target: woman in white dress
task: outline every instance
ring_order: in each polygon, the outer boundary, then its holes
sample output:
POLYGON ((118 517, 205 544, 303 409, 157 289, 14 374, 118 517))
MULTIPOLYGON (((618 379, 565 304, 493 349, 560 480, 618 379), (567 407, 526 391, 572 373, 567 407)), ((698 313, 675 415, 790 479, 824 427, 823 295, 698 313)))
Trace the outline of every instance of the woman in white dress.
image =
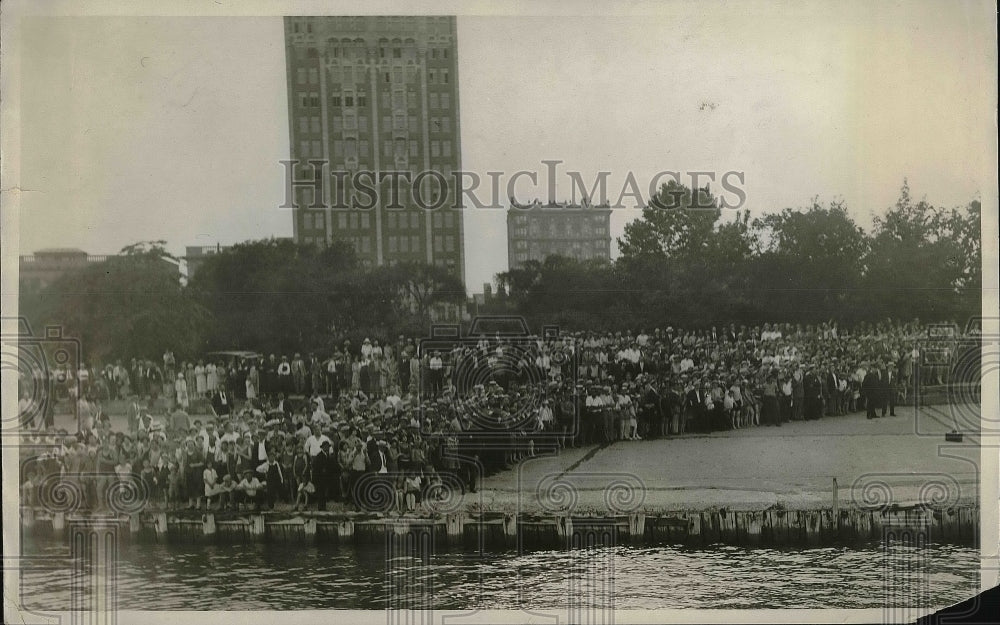
POLYGON ((210 362, 205 366, 206 376, 206 390, 207 394, 213 394, 217 389, 218 383, 217 368, 215 364, 210 362))
POLYGON ((175 388, 177 403, 181 408, 186 410, 189 406, 189 400, 187 383, 182 373, 178 373, 177 379, 175 383, 175 388))
POLYGON ((245 383, 246 393, 246 397, 248 401, 254 401, 257 397, 257 385, 258 375, 255 367, 251 366, 246 377, 245 383))
POLYGON ((203 397, 205 395, 207 387, 206 370, 203 361, 199 361, 194 370, 196 382, 196 392, 199 397, 203 397))

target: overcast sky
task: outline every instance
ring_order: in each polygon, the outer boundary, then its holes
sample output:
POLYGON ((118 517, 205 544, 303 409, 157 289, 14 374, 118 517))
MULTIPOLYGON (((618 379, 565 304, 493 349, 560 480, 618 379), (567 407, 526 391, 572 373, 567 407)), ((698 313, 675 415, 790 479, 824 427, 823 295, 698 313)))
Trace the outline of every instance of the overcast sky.
MULTIPOLYGON (((611 15, 594 8, 587 17, 460 15, 457 22, 463 168, 476 172, 534 170, 545 186, 543 159, 561 159, 556 199, 569 199, 568 170, 580 171, 589 183, 597 171, 609 170, 608 193, 614 201, 631 170, 644 191, 651 177, 660 170, 745 171, 746 208, 758 214, 842 197, 862 227, 893 203, 906 176, 913 194, 940 205, 959 205, 992 192, 995 156, 995 25, 990 4, 957 2, 677 3, 645 7, 640 15, 611 15)), ((22 253, 46 247, 78 247, 93 253, 111 253, 136 240, 164 239, 179 254, 185 245, 227 244, 253 238, 291 235, 291 214, 281 208, 285 187, 280 161, 289 155, 282 20, 276 17, 111 17, 25 18, 21 32, 21 189, 20 246, 22 253)), ((475 292, 507 263, 503 210, 471 210, 466 219, 466 282, 475 292)), ((637 210, 616 211, 612 232, 617 237, 637 210)))

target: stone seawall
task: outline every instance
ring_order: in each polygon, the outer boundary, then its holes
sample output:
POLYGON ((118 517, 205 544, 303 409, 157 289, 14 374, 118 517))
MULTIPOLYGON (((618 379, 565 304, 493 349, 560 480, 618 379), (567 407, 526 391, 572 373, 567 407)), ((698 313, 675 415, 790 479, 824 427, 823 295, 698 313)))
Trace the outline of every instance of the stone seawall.
POLYGON ((618 544, 707 546, 718 544, 746 546, 813 547, 870 543, 902 537, 928 543, 979 544, 979 505, 972 504, 943 508, 922 505, 869 508, 794 510, 735 510, 719 509, 649 514, 577 516, 492 513, 471 514, 463 512, 432 516, 385 516, 370 514, 311 512, 266 512, 254 513, 181 511, 167 512, 140 512, 130 515, 93 515, 22 509, 22 531, 31 536, 66 535, 70 529, 94 526, 113 529, 118 536, 132 541, 189 544, 249 544, 259 542, 288 545, 337 544, 386 544, 394 540, 415 540, 443 547, 474 551, 505 549, 562 549, 618 544))

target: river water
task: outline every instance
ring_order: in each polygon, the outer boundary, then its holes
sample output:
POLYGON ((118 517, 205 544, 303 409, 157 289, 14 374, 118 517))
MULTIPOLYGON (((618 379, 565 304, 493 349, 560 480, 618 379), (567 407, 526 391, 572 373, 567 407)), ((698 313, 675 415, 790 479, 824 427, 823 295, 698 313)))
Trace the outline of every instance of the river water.
MULTIPOLYGON (((680 547, 606 547, 573 551, 493 552, 480 557, 456 551, 437 552, 425 560, 407 556, 387 558, 385 547, 256 545, 220 546, 136 544, 122 546, 118 558, 116 596, 118 607, 137 610, 358 609, 452 609, 694 608, 711 609, 813 608, 880 608, 890 599, 895 605, 944 606, 977 594, 979 585, 979 552, 973 548, 932 544, 921 548, 898 546, 886 552, 878 545, 860 548, 771 549, 718 546, 697 549, 680 547)), ((43 610, 70 610, 71 588, 81 586, 64 541, 25 539, 22 567, 22 594, 25 608, 43 610)))

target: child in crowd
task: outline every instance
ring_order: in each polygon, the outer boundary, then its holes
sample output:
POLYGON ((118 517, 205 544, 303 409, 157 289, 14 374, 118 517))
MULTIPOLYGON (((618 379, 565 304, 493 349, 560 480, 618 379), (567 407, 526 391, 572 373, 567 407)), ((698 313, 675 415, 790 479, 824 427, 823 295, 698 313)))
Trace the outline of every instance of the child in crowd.
POLYGON ((171 461, 168 466, 166 497, 166 504, 176 504, 181 501, 182 491, 182 481, 183 477, 179 469, 178 463, 171 461))
POLYGON ((403 475, 397 475, 393 481, 394 497, 394 503, 393 507, 399 516, 401 516, 408 511, 404 501, 406 490, 406 481, 403 475))
POLYGON ((240 495, 237 507, 239 511, 240 505, 244 504, 248 506, 253 505, 253 511, 260 511, 265 495, 264 489, 266 484, 262 482, 254 475, 254 471, 248 468, 244 470, 242 479, 235 489, 240 495))
POLYGON ((419 472, 414 471, 405 477, 405 508, 406 512, 412 513, 416 510, 417 498, 421 488, 421 484, 422 480, 419 472))
POLYGON ((219 510, 229 510, 234 508, 234 492, 237 486, 231 474, 226 473, 217 487, 217 493, 219 497, 219 510))

